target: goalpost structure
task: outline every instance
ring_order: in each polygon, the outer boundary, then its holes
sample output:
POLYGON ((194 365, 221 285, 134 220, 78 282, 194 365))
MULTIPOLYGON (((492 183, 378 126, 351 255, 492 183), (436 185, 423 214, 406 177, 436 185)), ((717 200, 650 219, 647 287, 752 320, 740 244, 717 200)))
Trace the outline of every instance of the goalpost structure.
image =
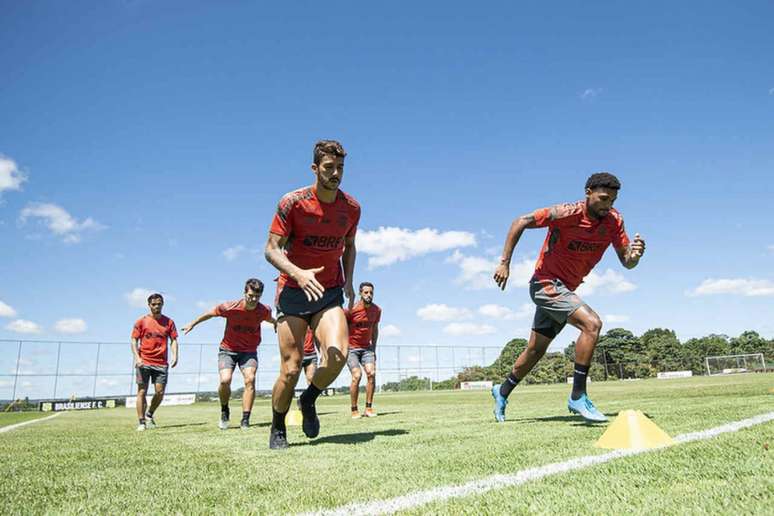
POLYGON ((750 372, 766 372, 766 364, 763 353, 752 353, 750 354, 741 354, 717 356, 709 356, 705 357, 705 367, 709 376, 750 372))

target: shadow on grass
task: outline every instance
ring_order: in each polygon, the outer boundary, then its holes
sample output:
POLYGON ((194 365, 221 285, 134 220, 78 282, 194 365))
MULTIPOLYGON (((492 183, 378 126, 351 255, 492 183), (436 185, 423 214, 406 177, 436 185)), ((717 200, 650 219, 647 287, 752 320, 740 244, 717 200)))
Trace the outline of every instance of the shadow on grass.
POLYGON ((357 444, 371 441, 378 436, 384 436, 388 437, 404 435, 408 434, 408 431, 401 429, 392 429, 383 431, 369 432, 364 432, 327 436, 304 443, 291 443, 290 446, 313 446, 321 444, 357 444))
MULTIPOLYGON (((172 429, 188 427, 200 426, 210 424, 207 422, 199 422, 197 423, 178 424, 172 425, 164 425, 158 426, 152 431, 163 431, 168 429, 172 429)), ((214 423, 213 426, 217 426, 214 423)))
POLYGON ((403 412, 401 411, 389 411, 385 412, 377 412, 377 417, 392 415, 396 414, 400 414, 403 412))
MULTIPOLYGON (((604 422, 595 422, 583 420, 579 415, 564 415, 562 416, 551 416, 532 418, 521 418, 509 421, 515 423, 546 422, 563 422, 572 424, 572 426, 585 426, 598 427, 606 425, 610 421, 604 422)), ((607 413, 605 415, 612 419, 618 415, 615 413, 607 413)))

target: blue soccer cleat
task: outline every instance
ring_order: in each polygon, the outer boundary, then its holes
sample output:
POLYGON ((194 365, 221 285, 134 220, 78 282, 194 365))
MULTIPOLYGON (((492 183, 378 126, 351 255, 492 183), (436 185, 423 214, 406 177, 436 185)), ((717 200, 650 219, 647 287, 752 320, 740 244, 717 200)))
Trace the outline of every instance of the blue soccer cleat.
POLYGON ((578 414, 587 421, 594 422, 607 422, 607 417, 598 410, 587 396, 585 393, 579 399, 574 400, 570 397, 568 400, 568 410, 572 413, 578 414))
POLYGON ((500 393, 500 384, 493 386, 491 393, 494 399, 495 403, 493 412, 497 422, 501 423, 505 421, 505 410, 508 402, 507 398, 503 397, 500 393))

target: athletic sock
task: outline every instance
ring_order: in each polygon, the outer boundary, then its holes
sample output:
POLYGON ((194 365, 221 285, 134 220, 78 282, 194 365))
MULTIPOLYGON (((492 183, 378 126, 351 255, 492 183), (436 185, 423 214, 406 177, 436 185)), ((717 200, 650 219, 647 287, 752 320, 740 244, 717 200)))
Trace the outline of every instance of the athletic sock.
POLYGON ((313 405, 316 401, 320 394, 323 391, 312 383, 310 383, 306 390, 300 395, 299 400, 302 405, 313 405))
POLYGON ((249 421, 251 413, 251 411, 243 411, 242 416, 242 421, 249 421))
POLYGON ((372 403, 366 403, 366 408, 372 408, 372 403))
POLYGON ((273 430, 286 431, 285 421, 285 417, 287 412, 282 413, 275 411, 277 410, 272 409, 272 416, 273 414, 272 423, 273 430))
POLYGON ((228 405, 221 405, 221 413, 227 420, 230 416, 230 410, 228 405))
POLYGON ((586 385, 587 377, 590 366, 580 364, 576 362, 574 365, 573 384, 571 399, 576 400, 586 393, 586 385))
POLYGON ((521 379, 516 378, 512 371, 510 372, 500 386, 500 395, 506 398, 509 396, 513 389, 517 386, 521 379))
POLYGON ((356 405, 352 405, 351 407, 351 411, 353 412, 357 412, 358 410, 358 406, 356 405))
POLYGON ((140 418, 139 420, 139 424, 141 425, 145 425, 145 421, 147 421, 143 418, 140 418))
POLYGON ((147 412, 146 414, 146 418, 148 419, 152 419, 153 417, 153 413, 151 412, 147 412))

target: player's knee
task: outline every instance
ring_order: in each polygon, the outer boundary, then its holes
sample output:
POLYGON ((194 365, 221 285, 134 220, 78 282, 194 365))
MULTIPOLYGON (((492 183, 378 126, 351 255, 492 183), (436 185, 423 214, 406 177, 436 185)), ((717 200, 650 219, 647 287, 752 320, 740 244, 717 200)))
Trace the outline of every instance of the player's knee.
POLYGON ((220 385, 224 386, 225 387, 229 387, 231 383, 232 379, 231 375, 225 376, 221 375, 220 378, 220 385))
POLYGON ((375 381, 375 371, 366 371, 367 380, 368 382, 372 382, 375 381))
POLYGON ((602 320, 600 319, 598 315, 595 314, 589 319, 588 324, 588 331, 598 336, 600 334, 603 324, 602 320))
POLYGON ((292 383, 297 381, 300 375, 300 367, 294 366, 290 366, 285 368, 285 370, 282 374, 286 382, 292 383))
POLYGON ((361 370, 359 369, 353 369, 351 373, 353 383, 359 383, 361 379, 362 375, 361 370))
POLYGON ((254 390, 255 388, 255 377, 254 375, 252 376, 246 376, 244 380, 246 390, 254 390))

